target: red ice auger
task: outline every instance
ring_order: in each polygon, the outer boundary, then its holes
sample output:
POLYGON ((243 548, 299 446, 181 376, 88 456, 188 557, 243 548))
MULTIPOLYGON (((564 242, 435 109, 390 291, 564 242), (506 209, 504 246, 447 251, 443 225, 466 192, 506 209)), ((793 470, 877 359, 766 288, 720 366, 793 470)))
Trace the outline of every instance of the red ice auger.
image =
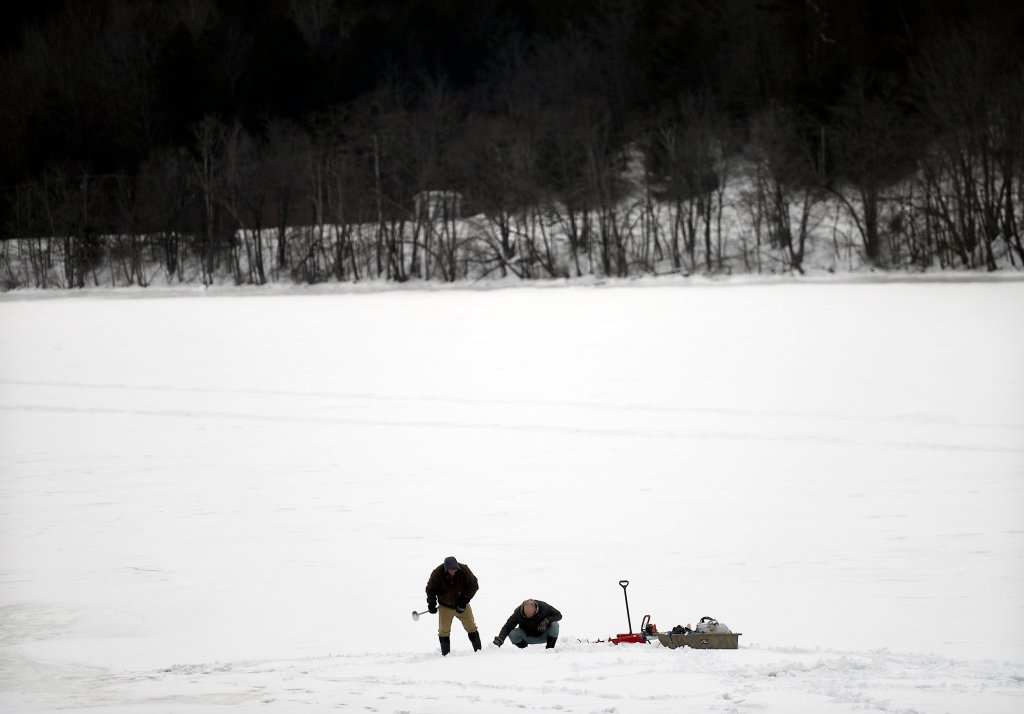
POLYGON ((627 589, 629 582, 628 580, 620 580, 619 585, 623 588, 629 632, 625 633, 620 633, 614 637, 608 640, 614 644, 627 643, 646 643, 648 640, 648 636, 653 636, 657 631, 656 626, 650 623, 650 615, 645 615, 641 624, 641 632, 636 634, 632 633, 631 618, 630 618, 627 589))

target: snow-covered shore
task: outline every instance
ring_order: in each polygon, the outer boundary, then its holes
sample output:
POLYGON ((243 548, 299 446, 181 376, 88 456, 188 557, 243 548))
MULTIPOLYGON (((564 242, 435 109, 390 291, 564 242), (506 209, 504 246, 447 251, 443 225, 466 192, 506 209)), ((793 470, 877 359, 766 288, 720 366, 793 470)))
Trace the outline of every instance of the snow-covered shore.
POLYGON ((728 290, 660 284, 501 290, 415 290, 227 294, 84 293, 71 298, 26 294, 0 298, 0 709, 13 712, 82 708, 103 712, 275 709, 439 712, 556 709, 564 711, 1011 712, 1024 704, 1024 521, 1024 320, 1024 282, 982 281, 735 284, 728 290), (457 628, 450 658, 440 658, 431 619, 411 620, 430 569, 451 553, 473 566, 482 583, 474 607, 486 644, 523 597, 545 598, 566 614, 556 651, 487 647, 475 656, 457 628), (619 578, 628 578, 633 627, 646 612, 663 630, 711 614, 743 634, 738 651, 707 652, 586 643, 627 629, 619 578))

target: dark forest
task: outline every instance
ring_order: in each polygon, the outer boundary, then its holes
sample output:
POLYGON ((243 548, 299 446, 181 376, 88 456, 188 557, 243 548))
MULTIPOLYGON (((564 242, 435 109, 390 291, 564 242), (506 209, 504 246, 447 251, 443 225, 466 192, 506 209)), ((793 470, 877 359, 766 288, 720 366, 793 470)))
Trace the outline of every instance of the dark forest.
POLYGON ((4 285, 76 287, 92 284, 150 284, 154 265, 169 282, 229 275, 238 283, 415 278, 623 276, 661 272, 803 271, 806 253, 822 232, 811 225, 816 205, 831 200, 852 228, 844 243, 859 265, 888 269, 1020 267, 1024 262, 1020 232, 1024 182, 1024 3, 939 0, 302 0, 42 1, 0 9, 0 228, 4 246, 0 274, 4 285), (751 244, 739 247, 722 238, 729 180, 747 175, 754 192, 744 198, 751 244), (468 215, 483 217, 474 229, 456 221, 468 215))

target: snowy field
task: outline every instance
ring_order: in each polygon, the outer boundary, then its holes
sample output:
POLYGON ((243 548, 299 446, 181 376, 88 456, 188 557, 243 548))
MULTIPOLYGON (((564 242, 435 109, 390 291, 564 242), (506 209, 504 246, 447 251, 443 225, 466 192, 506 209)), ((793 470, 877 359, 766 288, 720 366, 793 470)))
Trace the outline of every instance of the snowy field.
POLYGON ((1024 705, 1024 281, 689 285, 669 283, 479 290, 401 289, 342 293, 141 291, 0 295, 0 712, 182 712, 249 711, 496 712, 860 712, 1016 714, 1024 705), (451 657, 440 657, 433 616, 413 622, 429 572, 449 554, 470 565, 482 584, 473 605, 486 647, 476 655, 456 622, 451 657), (647 613, 662 630, 712 615, 742 634, 738 651, 708 651, 592 642, 628 629, 620 579, 628 579, 632 627, 647 613), (527 597, 543 598, 565 613, 555 651, 489 644, 516 604, 527 597))

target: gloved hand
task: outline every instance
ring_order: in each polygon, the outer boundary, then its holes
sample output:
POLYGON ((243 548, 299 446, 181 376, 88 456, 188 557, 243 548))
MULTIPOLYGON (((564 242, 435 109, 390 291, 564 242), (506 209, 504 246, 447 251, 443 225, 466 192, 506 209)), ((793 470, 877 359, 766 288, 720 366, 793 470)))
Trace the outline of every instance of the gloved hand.
POLYGON ((503 642, 500 638, 496 636, 493 641, 493 644, 498 647, 502 646, 503 642))
POLYGON ((457 613, 464 613, 468 604, 468 601, 460 598, 460 599, 456 601, 456 605, 455 608, 457 613))
POLYGON ((455 608, 457 613, 461 614, 465 612, 465 607, 463 606, 458 606, 455 608))
POLYGON ((432 614, 436 614, 438 611, 437 604, 433 602, 428 602, 428 612, 432 614))
POLYGON ((550 624, 550 620, 547 618, 543 618, 537 627, 538 632, 542 633, 545 632, 550 624))

